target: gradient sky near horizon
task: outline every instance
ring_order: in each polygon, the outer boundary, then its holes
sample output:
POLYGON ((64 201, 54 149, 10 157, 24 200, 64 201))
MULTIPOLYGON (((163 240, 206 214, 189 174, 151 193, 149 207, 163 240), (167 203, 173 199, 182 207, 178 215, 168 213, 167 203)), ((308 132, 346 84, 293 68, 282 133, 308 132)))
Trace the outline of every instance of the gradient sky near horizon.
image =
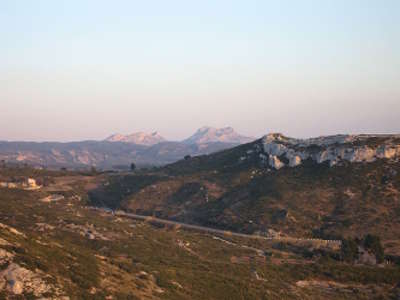
POLYGON ((232 0, 168 1, 36 0, 0 0, 0 140, 66 141, 88 139, 100 139, 117 132, 125 134, 140 131, 158 131, 167 139, 183 139, 203 125, 218 127, 233 126, 239 133, 257 137, 274 130, 297 138, 338 133, 400 133, 400 0, 368 0, 236 1, 232 0))

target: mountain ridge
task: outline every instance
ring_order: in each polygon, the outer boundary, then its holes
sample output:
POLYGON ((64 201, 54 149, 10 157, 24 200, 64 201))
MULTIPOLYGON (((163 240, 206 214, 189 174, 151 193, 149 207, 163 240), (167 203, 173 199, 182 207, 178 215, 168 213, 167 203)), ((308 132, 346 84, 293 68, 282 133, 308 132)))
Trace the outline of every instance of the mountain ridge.
POLYGON ((122 142, 135 144, 139 145, 152 146, 161 142, 167 141, 166 140, 166 139, 160 135, 157 131, 151 133, 139 132, 127 135, 123 135, 118 133, 112 135, 105 139, 105 141, 112 142, 122 142))
MULTIPOLYGON (((211 138, 209 135, 210 127, 204 127, 198 130, 199 135, 193 135, 191 141, 182 142, 162 141, 149 146, 126 142, 116 141, 119 137, 115 136, 115 141, 87 141, 63 143, 59 142, 0 142, 0 160, 15 163, 25 163, 37 166, 51 167, 86 168, 93 166, 101 169, 126 168, 133 162, 139 166, 160 166, 176 162, 186 156, 194 156, 203 155, 231 148, 240 145, 244 140, 233 139, 231 143, 228 143, 230 137, 238 138, 236 133, 231 127, 226 127, 217 134, 218 129, 212 131, 211 138)), ((377 158, 390 158, 396 156, 400 153, 400 147, 396 146, 400 141, 400 135, 377 135, 373 134, 349 135, 343 134, 304 139, 290 138, 278 133, 270 133, 260 139, 259 147, 264 150, 258 154, 259 161, 275 170, 287 166, 293 167, 301 164, 310 159, 320 163, 328 162, 331 166, 337 164, 342 164, 346 161, 373 161, 377 158)), ((158 139, 158 133, 151 134, 158 139)), ((246 160, 246 154, 239 159, 246 160)))
POLYGON ((231 127, 216 128, 208 126, 204 126, 199 129, 191 136, 183 141, 184 143, 191 144, 198 144, 214 142, 219 142, 234 143, 241 144, 253 141, 256 138, 248 137, 239 134, 231 127))
MULTIPOLYGON (((219 128, 208 126, 204 126, 194 131, 196 132, 187 138, 180 141, 173 141, 176 142, 181 142, 187 144, 205 144, 217 142, 235 144, 241 144, 253 141, 255 138, 245 136, 238 133, 230 126, 219 128)), ((139 132, 134 133, 126 135, 118 133, 112 135, 106 138, 105 141, 114 142, 122 142, 148 146, 152 146, 159 143, 164 142, 174 142, 164 138, 156 131, 151 133, 139 132)))

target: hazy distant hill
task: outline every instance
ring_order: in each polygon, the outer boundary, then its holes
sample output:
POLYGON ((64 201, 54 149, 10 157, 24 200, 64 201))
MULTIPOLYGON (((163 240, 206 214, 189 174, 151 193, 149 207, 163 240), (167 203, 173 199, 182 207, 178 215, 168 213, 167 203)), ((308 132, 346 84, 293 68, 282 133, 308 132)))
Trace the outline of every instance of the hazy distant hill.
POLYGON ((146 147, 141 145, 122 143, 117 143, 94 141, 83 141, 81 142, 62 143, 50 142, 39 143, 29 142, 0 142, 0 159, 9 162, 28 163, 36 166, 57 167, 65 167, 74 168, 95 166, 100 167, 110 167, 116 165, 127 165, 129 161, 132 161, 139 152, 145 151, 146 147))

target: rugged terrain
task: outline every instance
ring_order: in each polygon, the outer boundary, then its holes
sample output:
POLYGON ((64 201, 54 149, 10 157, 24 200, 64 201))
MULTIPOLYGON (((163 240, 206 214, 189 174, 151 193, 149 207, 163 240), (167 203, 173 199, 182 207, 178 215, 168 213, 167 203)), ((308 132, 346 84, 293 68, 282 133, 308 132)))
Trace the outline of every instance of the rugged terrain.
POLYGON ((361 237, 369 232, 381 236, 391 252, 400 253, 400 185, 399 136, 336 136, 305 140, 290 139, 279 134, 271 134, 257 141, 213 154, 195 157, 172 164, 150 173, 139 173, 112 178, 109 186, 100 189, 91 193, 93 203, 136 213, 156 216, 196 224, 249 233, 267 234, 270 229, 285 235, 304 237, 320 237, 324 238, 361 237))
MULTIPOLYGON (((393 263, 379 265, 356 264, 340 261, 340 250, 336 244, 331 245, 312 240, 247 238, 233 235, 228 232, 220 233, 199 231, 175 225, 167 225, 155 222, 151 219, 135 220, 107 210, 95 209, 88 206, 88 192, 109 186, 120 175, 111 175, 104 173, 81 173, 65 171, 53 172, 28 168, 14 168, 2 167, 0 171, 1 179, 6 181, 18 177, 30 178, 43 185, 35 191, 12 188, 0 188, 0 297, 4 299, 322 299, 396 299, 399 295, 400 268, 393 263)), ((137 181, 138 177, 131 177, 144 188, 159 177, 153 176, 137 181)))

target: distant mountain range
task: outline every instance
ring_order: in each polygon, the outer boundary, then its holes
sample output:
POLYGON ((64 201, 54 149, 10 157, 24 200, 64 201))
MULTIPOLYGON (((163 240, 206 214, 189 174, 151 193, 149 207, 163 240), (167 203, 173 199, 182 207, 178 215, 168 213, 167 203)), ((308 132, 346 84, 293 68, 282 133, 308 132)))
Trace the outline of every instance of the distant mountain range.
MULTIPOLYGON (((224 143, 233 144, 241 144, 253 141, 256 139, 238 134, 232 127, 217 128, 205 126, 196 131, 193 135, 188 138, 183 140, 182 142, 189 145, 194 144, 224 143)), ((112 142, 119 142, 130 143, 139 145, 152 146, 164 142, 168 141, 157 132, 150 133, 138 132, 131 134, 126 135, 120 134, 114 134, 109 137, 105 139, 105 141, 112 142)))
POLYGON ((231 127, 222 128, 202 127, 194 135, 182 141, 168 141, 157 132, 149 133, 140 132, 127 135, 115 134, 102 141, 85 141, 64 143, 52 142, 37 143, 33 142, 0 142, 0 160, 12 163, 27 163, 31 165, 57 168, 61 167, 74 168, 85 168, 93 166, 102 169, 119 168, 126 168, 133 162, 139 166, 162 165, 174 162, 188 155, 193 156, 211 153, 236 146, 254 139, 237 134, 231 127))

